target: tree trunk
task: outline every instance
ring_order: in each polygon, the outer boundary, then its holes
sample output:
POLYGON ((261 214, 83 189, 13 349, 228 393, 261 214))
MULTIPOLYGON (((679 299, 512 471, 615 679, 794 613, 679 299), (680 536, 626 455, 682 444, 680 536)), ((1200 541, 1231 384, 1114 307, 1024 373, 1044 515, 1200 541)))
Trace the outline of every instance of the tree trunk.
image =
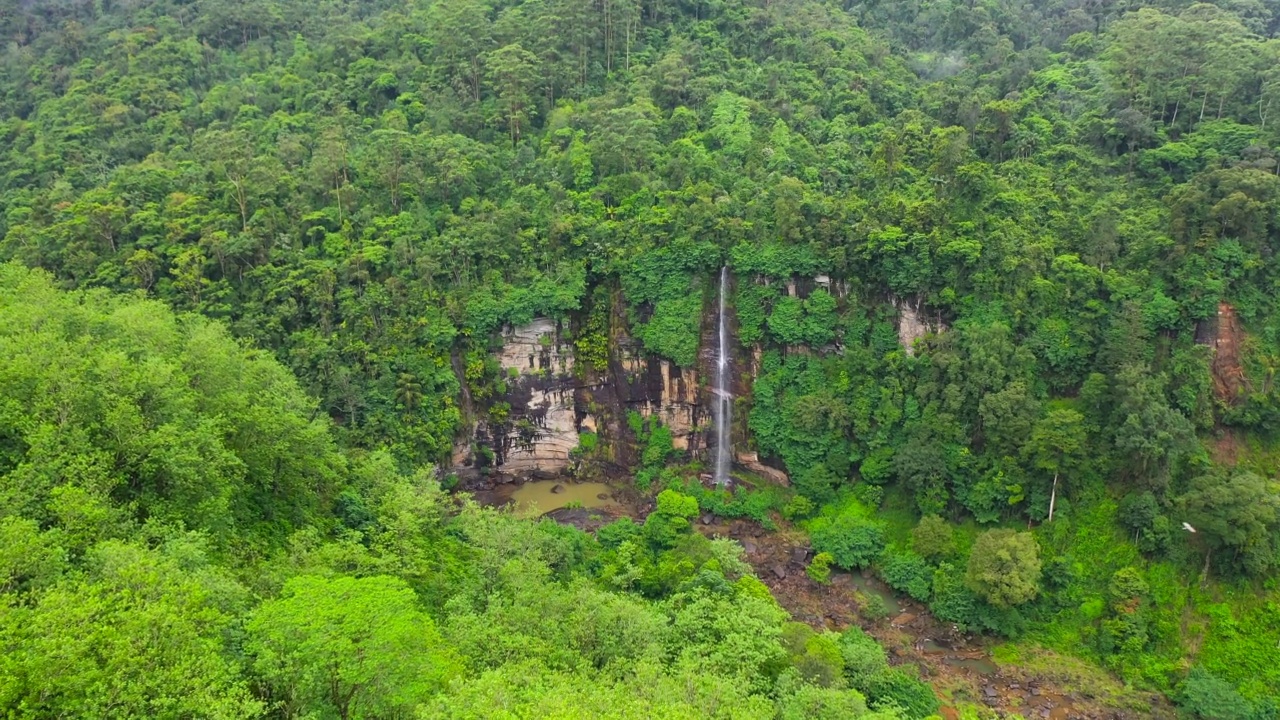
POLYGON ((1048 518, 1048 522, 1052 522, 1055 508, 1056 498, 1056 489, 1058 482, 1058 473, 1056 470, 1055 473, 1051 493, 1051 498, 1048 518))

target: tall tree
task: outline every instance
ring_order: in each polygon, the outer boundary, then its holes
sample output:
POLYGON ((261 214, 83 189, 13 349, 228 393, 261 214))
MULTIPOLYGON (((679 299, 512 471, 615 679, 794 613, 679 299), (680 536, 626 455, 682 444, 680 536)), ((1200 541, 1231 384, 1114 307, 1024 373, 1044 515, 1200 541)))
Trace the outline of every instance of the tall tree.
POLYGON ((1059 478, 1063 471, 1072 469, 1080 463, 1086 444, 1083 415, 1074 410, 1061 408, 1052 410, 1037 422, 1025 451, 1030 456, 1035 467, 1053 473, 1053 477, 1048 516, 1048 522, 1053 521, 1059 478))

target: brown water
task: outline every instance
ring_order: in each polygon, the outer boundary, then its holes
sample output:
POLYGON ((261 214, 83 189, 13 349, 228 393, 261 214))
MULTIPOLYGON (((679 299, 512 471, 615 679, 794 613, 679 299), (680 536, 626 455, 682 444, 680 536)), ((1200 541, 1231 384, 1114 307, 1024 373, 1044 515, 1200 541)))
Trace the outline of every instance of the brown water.
POLYGON ((550 480, 525 483, 517 488, 511 496, 511 501, 517 515, 524 517, 535 517, 551 511, 572 505, 585 508, 600 508, 618 505, 611 497, 612 489, 605 483, 577 483, 550 480), (563 491, 556 493, 551 491, 557 486, 561 486, 563 491), (601 500, 602 493, 607 498, 601 500))

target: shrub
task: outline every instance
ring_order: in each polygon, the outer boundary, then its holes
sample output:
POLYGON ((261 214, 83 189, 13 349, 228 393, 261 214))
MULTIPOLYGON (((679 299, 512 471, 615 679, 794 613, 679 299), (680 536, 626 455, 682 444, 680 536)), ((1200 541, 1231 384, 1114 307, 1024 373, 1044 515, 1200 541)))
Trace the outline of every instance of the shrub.
POLYGON ((921 602, 927 601, 931 595, 933 575, 933 569, 915 552, 888 550, 882 558, 881 575, 888 584, 895 589, 908 595, 921 602))
POLYGON ((885 483, 893 476, 893 449, 887 446, 883 446, 874 450, 863 459, 859 467, 859 474, 865 482, 880 485, 885 483))
POLYGON ((637 525, 628 517, 624 517, 598 528, 596 535, 598 541, 602 547, 612 550, 620 546, 625 542, 637 538, 641 533, 641 527, 637 525))
POLYGON ((869 520, 846 513, 839 516, 829 523, 813 532, 812 537, 813 546, 820 552, 827 552, 832 555, 836 564, 844 569, 856 569, 865 567, 880 555, 885 546, 884 534, 882 526, 869 520))
POLYGON ((906 711, 904 715, 908 717, 927 717, 935 713, 940 705, 928 685, 900 669, 890 667, 884 649, 860 629, 853 627, 841 634, 838 642, 844 666, 845 676, 851 687, 863 693, 873 707, 886 709, 894 704, 906 711))
POLYGON ((797 474, 792 480, 796 491, 818 503, 828 502, 835 497, 835 490, 841 480, 824 464, 818 463, 797 474))
POLYGON ((878 508, 883 501, 884 495, 884 491, 882 487, 866 483, 861 483, 853 488, 852 493, 859 501, 868 506, 874 508, 878 508))
POLYGON ((819 552, 811 561, 806 569, 806 573, 810 579, 819 584, 827 584, 830 580, 831 571, 830 567, 833 561, 833 557, 830 553, 824 552, 819 552))
POLYGON ((915 718, 923 718, 932 716, 937 712, 940 706, 936 696, 930 687, 918 678, 912 676, 898 668, 893 668, 875 677, 866 688, 861 688, 873 708, 878 709, 896 706, 905 710, 904 716, 915 718))
POLYGON ((953 532, 952 528, 947 522, 937 515, 925 515, 911 532, 913 549, 921 556, 932 561, 936 561, 950 556, 955 551, 953 532))
POLYGON ((806 681, 822 687, 838 687, 844 684, 844 662, 837 635, 829 632, 818 633, 803 623, 792 622, 784 624, 781 641, 787 649, 790 661, 806 681))
POLYGON ((783 508, 781 512, 786 519, 794 521, 805 519, 812 516, 817 509, 815 504, 808 498, 802 495, 794 495, 783 508))
POLYGON ((650 468, 663 466, 669 457, 674 454, 673 437, 670 428, 657 424, 651 431, 646 441, 645 447, 642 453, 641 462, 644 467, 650 468))
POLYGON ((838 642, 844 663, 846 677, 852 687, 861 689, 875 676, 889 668, 886 652, 883 647, 858 627, 853 626, 842 633, 838 642))
POLYGON ((1253 716, 1253 709, 1248 701, 1237 692, 1231 684, 1213 675, 1198 665, 1191 670, 1180 689, 1178 700, 1183 711, 1193 718, 1202 718, 1206 720, 1250 720, 1253 716))
POLYGON ((656 548, 667 548, 671 547, 684 535, 690 532, 690 519, 698 515, 697 499, 669 489, 658 494, 656 509, 647 517, 643 527, 645 535, 656 548))

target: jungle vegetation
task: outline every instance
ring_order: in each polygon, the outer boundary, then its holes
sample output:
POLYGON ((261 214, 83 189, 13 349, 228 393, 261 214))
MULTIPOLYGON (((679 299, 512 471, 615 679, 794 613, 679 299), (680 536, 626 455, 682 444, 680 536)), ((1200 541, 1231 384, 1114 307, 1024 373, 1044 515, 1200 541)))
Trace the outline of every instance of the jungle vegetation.
POLYGON ((814 0, 111 0, 0 0, 0 403, 0 707, 11 717, 927 717, 937 702, 856 629, 838 636, 791 623, 732 546, 688 532, 699 508, 802 526, 823 559, 810 576, 866 566, 949 622, 1006 639, 1004 661, 1033 664, 1039 647, 1080 657, 1136 688, 1163 692, 1192 718, 1276 718, 1280 680, 1280 389, 1280 264, 1280 7, 1274 1, 924 0, 892 3, 814 0), (792 475, 794 489, 720 494, 690 484, 660 427, 634 433, 645 450, 636 479, 655 496, 655 514, 590 535, 481 508, 439 488, 469 412, 498 406, 504 379, 492 356, 502 327, 546 315, 567 322, 581 367, 605 367, 618 304, 644 350, 684 366, 696 363, 703 310, 720 266, 731 268, 738 341, 762 357, 751 397, 737 400, 754 448, 792 475), (930 332, 904 348, 897 329, 908 307, 930 332))

